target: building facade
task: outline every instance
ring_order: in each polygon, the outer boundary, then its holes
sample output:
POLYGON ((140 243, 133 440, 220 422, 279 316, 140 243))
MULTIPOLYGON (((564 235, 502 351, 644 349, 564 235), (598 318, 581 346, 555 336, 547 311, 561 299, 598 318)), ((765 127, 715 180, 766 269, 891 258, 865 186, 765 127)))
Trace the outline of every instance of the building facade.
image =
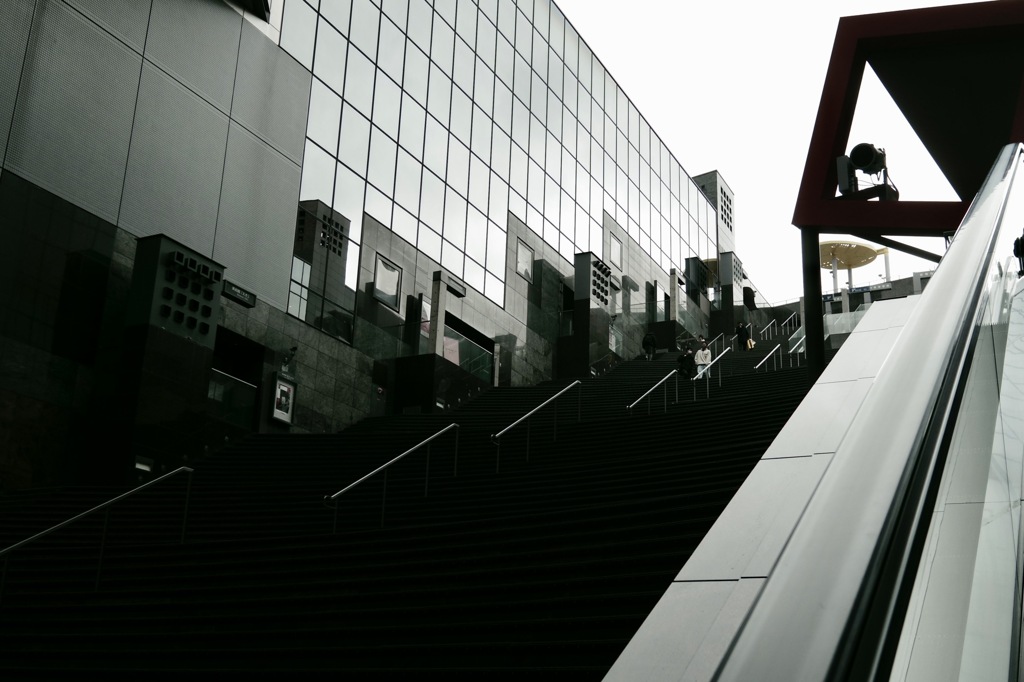
MULTIPOLYGON (((723 239, 718 195, 709 199, 550 0, 280 0, 242 5, 217 0, 145 0, 123 4, 89 0, 11 0, 0 9, 0 259, 0 486, 5 489, 120 476, 123 471, 163 472, 251 431, 331 432, 371 415, 446 409, 491 385, 524 385, 575 374, 639 352, 639 338, 653 327, 666 348, 681 334, 709 331, 717 284, 704 263, 718 261, 723 239), (83 453, 82 443, 103 443, 96 455, 83 453)), ((729 190, 728 237, 733 237, 732 194, 729 190)))

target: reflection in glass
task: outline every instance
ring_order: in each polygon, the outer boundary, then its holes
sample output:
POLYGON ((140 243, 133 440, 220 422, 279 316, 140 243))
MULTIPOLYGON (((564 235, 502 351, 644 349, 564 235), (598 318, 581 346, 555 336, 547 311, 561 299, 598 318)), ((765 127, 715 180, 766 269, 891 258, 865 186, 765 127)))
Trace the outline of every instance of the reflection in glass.
MULTIPOLYGON (((412 44, 408 42, 405 54, 405 65, 403 86, 406 93, 422 104, 426 104, 428 87, 429 63, 427 56, 412 44)), ((423 0, 415 0, 421 2, 423 0)))
POLYGON ((402 270, 379 254, 376 259, 373 297, 397 311, 399 307, 399 298, 402 270))
POLYGON ((382 73, 377 79, 375 100, 373 110, 373 121, 393 139, 398 139, 401 110, 401 91, 398 86, 382 73))
POLYGON ((380 11, 370 0, 352 0, 351 29, 348 34, 351 41, 366 55, 372 58, 377 55, 377 49, 379 25, 381 16, 380 11))
POLYGON ((345 105, 343 110, 339 148, 339 159, 361 175, 366 173, 371 123, 351 106, 345 105))
POLYGON ((307 136, 332 154, 336 153, 338 146, 338 132, 341 116, 341 99, 315 77, 312 81, 310 96, 310 107, 307 122, 307 136))
POLYGON ((334 170, 335 162, 333 158, 309 139, 306 140, 300 191, 300 200, 319 200, 329 204, 331 200, 334 181, 334 170))
POLYGON ((397 27, 388 20, 382 20, 380 28, 380 40, 378 49, 377 64, 379 68, 385 72, 397 83, 402 83, 405 58, 405 50, 406 38, 397 27))
POLYGON ((394 184, 397 148, 396 144, 375 126, 372 131, 372 140, 369 169, 367 179, 389 197, 394 194, 394 184))
POLYGON ((347 42, 338 31, 321 19, 317 36, 315 51, 315 58, 313 72, 317 76, 338 93, 343 93, 343 88, 346 60, 347 42))
POLYGON ((414 157, 422 161, 423 155, 424 131, 425 123, 425 110, 410 97, 406 96, 403 98, 400 128, 400 144, 414 157))
POLYGON ((372 116, 372 105, 375 69, 371 62, 364 56, 354 50, 349 56, 347 64, 347 72, 345 84, 345 99, 360 110, 367 117, 372 116))
POLYGON ((445 239, 442 246, 441 265, 457 277, 463 278, 463 269, 464 255, 461 248, 453 245, 445 239))

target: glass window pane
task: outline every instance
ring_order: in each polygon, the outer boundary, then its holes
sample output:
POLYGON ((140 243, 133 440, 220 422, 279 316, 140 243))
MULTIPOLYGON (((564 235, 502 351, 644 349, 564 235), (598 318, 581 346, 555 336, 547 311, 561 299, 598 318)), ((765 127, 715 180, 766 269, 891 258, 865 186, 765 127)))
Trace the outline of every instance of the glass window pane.
POLYGON ((460 249, 444 240, 442 247, 441 265, 457 277, 463 278, 463 267, 464 255, 460 249))
POLYGON ((424 129, 425 123, 425 110, 409 97, 403 97, 400 132, 400 144, 416 158, 422 160, 423 156, 424 129))
POLYGON ((362 218, 365 190, 365 181, 343 165, 338 164, 336 168, 337 172, 333 208, 351 221, 350 236, 357 244, 361 239, 362 218))
POLYGON ((404 54, 406 41, 405 37, 392 22, 384 18, 381 22, 381 36, 377 60, 379 68, 386 72, 396 83, 403 83, 403 69, 405 58, 404 54))
POLYGON ((465 258, 465 268, 463 276, 467 284, 477 290, 483 292, 485 280, 483 266, 477 263, 470 258, 465 258))
POLYGON ((399 125, 401 110, 401 89, 385 75, 378 74, 374 104, 374 122, 390 136, 394 139, 398 139, 399 125))
POLYGON ((534 251, 521 240, 517 240, 516 259, 516 272, 529 282, 534 281, 532 277, 534 261, 534 251))
POLYGON ((484 263, 486 259, 487 221, 486 216, 474 208, 470 207, 467 214, 466 254, 480 263, 484 263))
POLYGON ((514 98, 510 90, 499 80, 495 80, 494 105, 494 119, 504 132, 510 134, 512 133, 513 106, 514 98))
POLYGON ((487 255, 486 266, 489 271, 503 274, 505 270, 505 257, 506 233, 498 228, 499 227, 489 220, 488 225, 487 255))
POLYGON ((492 121, 487 117, 483 111, 478 108, 474 107, 472 125, 472 137, 471 144, 473 152, 485 162, 490 161, 492 121))
POLYGON ((518 14, 514 2, 499 2, 498 13, 498 21, 497 25, 502 34, 510 41, 514 40, 516 16, 518 14))
POLYGON ((307 135, 321 146, 332 154, 336 154, 338 145, 338 132, 341 116, 341 98, 315 78, 312 81, 310 96, 310 107, 307 125, 307 135))
POLYGON ((391 226, 393 203, 390 198, 384 195, 372 186, 367 186, 366 193, 366 201, 365 212, 373 217, 384 226, 391 226))
POLYGON ((396 205, 394 212, 392 223, 393 232, 409 243, 415 245, 417 234, 417 221, 415 217, 396 205))
POLYGON ((391 139, 376 127, 374 127, 371 134, 370 162, 367 179, 388 197, 393 196, 397 146, 391 139))
POLYGON ((431 30, 433 15, 433 10, 426 0, 410 0, 408 27, 408 34, 424 52, 429 54, 431 30))
POLYGON ((455 59, 453 67, 453 80, 467 95, 472 95, 473 89, 475 58, 472 51, 469 48, 461 39, 457 39, 455 47, 455 59))
POLYGON ((424 172, 422 178, 421 206, 420 219, 439 234, 443 227, 443 222, 445 187, 441 180, 429 172, 424 172))
POLYGON ((496 58, 496 74, 505 84, 511 88, 513 81, 515 60, 514 55, 514 51, 510 43, 504 37, 500 36, 497 41, 496 58))
MULTIPOLYGON (((414 213, 418 212, 420 192, 420 181, 422 173, 422 165, 415 159, 403 150, 399 150, 397 160, 396 181, 394 198, 398 203, 414 213)), ((410 241, 414 242, 415 238, 410 241)))
POLYGON ((434 4, 435 10, 448 25, 454 27, 456 23, 456 10, 457 0, 434 0, 434 4))
POLYGON ((474 156, 470 160, 469 193, 469 200, 482 211, 486 211, 488 206, 488 187, 490 174, 485 163, 474 156))
POLYGON ((451 111, 450 130, 454 134, 467 145, 471 140, 472 130, 472 103, 468 96, 463 93, 459 88, 453 88, 451 92, 451 111))
POLYGON ((313 200, 319 200, 330 206, 333 191, 335 162, 333 158, 311 141, 307 139, 305 149, 300 190, 300 201, 313 200))
POLYGON ((449 121, 452 84, 450 78, 431 62, 430 71, 430 78, 427 110, 439 121, 447 127, 449 121))
POLYGON ((439 263, 441 258, 441 248, 442 240, 440 234, 421 224, 419 231, 417 247, 430 258, 439 263))
MULTIPOLYGON (((408 0, 384 0, 382 4, 382 8, 384 12, 397 26, 401 32, 405 30, 408 11, 408 0)), ((324 3, 327 4, 335 4, 333 3, 324 3)), ((336 4, 344 4, 340 2, 336 4)))
POLYGON ((345 99, 359 109, 362 113, 368 117, 372 114, 372 105, 375 71, 373 64, 364 56, 354 50, 349 56, 347 64, 347 73, 345 85, 345 99))
POLYGON ((534 30, 532 49, 532 67, 542 78, 547 76, 548 72, 548 45, 535 30, 534 30))
POLYGON ((353 44, 357 46, 366 55, 372 58, 377 54, 378 34, 381 15, 379 8, 370 0, 353 0, 351 24, 351 29, 348 35, 353 44))
POLYGON ((453 136, 449 136, 448 147, 448 166, 447 183, 464 197, 468 194, 469 172, 469 160, 470 156, 468 148, 453 136))
POLYGON ((365 175, 367 163, 370 132, 370 122, 351 106, 345 104, 343 111, 339 149, 339 160, 347 165, 361 175, 365 175))
POLYGON ((446 23, 435 16, 433 24, 432 39, 430 56, 433 62, 437 64, 446 74, 451 75, 454 53, 454 47, 455 35, 453 29, 446 23))
POLYGON ((483 110, 489 117, 493 111, 494 83, 494 75, 485 63, 477 57, 475 71, 473 98, 474 102, 483 109, 483 110))
POLYGON ((404 90, 422 104, 426 104, 427 99, 429 68, 429 61, 426 55, 424 54, 410 42, 407 42, 407 47, 405 55, 404 84, 404 90))
POLYGON ((315 58, 313 72, 322 80, 339 94, 343 92, 346 59, 347 41, 328 23, 321 18, 315 48, 315 58))
POLYGON ((511 148, 510 181, 512 188, 525 197, 527 193, 528 177, 529 168, 528 165, 528 157, 522 149, 517 145, 513 144, 511 148))
POLYGON ((516 12, 516 32, 514 44, 517 52, 525 58, 530 59, 532 52, 532 43, 533 33, 531 24, 528 18, 521 12, 516 12))
POLYGON ((439 177, 445 177, 447 164, 448 142, 449 135, 446 129, 430 116, 427 116, 426 134, 424 144, 424 164, 439 177))
POLYGON ((330 2, 324 2, 320 4, 320 12, 323 18, 328 20, 344 34, 348 34, 351 11, 352 0, 334 0, 330 2))
POLYGON ((492 148, 491 167, 503 178, 508 180, 509 176, 509 169, 511 150, 511 139, 495 125, 492 128, 492 148))
POLYGON ((446 197, 444 227, 443 237, 461 250, 465 247, 465 238, 467 207, 466 201, 448 187, 446 197))
POLYGON ((533 74, 526 60, 521 56, 517 54, 515 57, 515 69, 513 85, 513 90, 516 96, 525 104, 529 105, 530 101, 530 91, 533 74))
POLYGON ((316 29, 318 17, 315 11, 303 2, 286 2, 282 19, 280 47, 289 53, 307 69, 312 70, 313 56, 316 29))
POLYGON ((496 28, 483 13, 478 15, 477 38, 476 52, 485 63, 493 69, 495 64, 496 36, 496 28))
POLYGON ((470 49, 474 48, 476 44, 477 19, 478 11, 475 3, 469 2, 459 2, 456 24, 457 34, 467 43, 470 49))
POLYGON ((507 226, 507 219, 509 196, 509 188, 508 184, 495 174, 491 173, 491 179, 489 197, 489 208, 488 215, 491 221, 495 222, 504 230, 507 226))
POLYGON ((399 305, 402 271, 395 265, 381 256, 377 254, 374 278, 374 298, 397 310, 399 305))

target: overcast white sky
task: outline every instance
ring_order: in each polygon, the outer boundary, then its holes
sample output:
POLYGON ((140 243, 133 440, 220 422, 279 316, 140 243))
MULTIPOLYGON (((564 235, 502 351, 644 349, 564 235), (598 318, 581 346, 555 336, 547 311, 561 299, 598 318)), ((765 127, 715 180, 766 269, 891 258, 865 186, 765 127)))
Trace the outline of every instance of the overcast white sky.
MULTIPOLYGON (((782 0, 773 3, 750 0, 715 0, 711 2, 672 0, 554 0, 571 23, 691 176, 718 169, 735 194, 736 250, 754 284, 769 302, 789 301, 802 295, 799 231, 790 223, 839 17, 962 3, 939 0, 782 0)), ((869 142, 886 150, 890 172, 903 200, 958 200, 951 188, 874 75, 866 73, 849 143, 869 142)), ((935 264, 892 250, 889 258, 893 279, 932 269, 935 264)), ((854 286, 882 282, 883 262, 880 256, 876 262, 853 271, 854 286)), ((897 238, 941 254, 942 240, 897 238)), ((832 291, 832 273, 822 269, 823 292, 832 291)))

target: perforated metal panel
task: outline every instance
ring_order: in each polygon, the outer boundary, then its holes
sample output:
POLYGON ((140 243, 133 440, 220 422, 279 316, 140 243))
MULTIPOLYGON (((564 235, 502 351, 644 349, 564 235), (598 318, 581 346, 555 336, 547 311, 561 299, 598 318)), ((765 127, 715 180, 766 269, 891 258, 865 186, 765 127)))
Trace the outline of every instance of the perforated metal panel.
POLYGON ((311 74, 303 67, 246 21, 243 27, 232 111, 232 117, 258 136, 264 139, 295 163, 301 164, 303 151, 311 80, 311 74))
POLYGON ((150 16, 151 0, 133 0, 129 3, 122 0, 64 0, 70 5, 82 12, 92 20, 137 51, 141 53, 145 43, 147 26, 150 16))
POLYGON ((244 21, 241 15, 223 3, 206 0, 154 0, 150 30, 146 45, 146 57, 173 75, 226 113, 230 110, 231 98, 241 27, 244 21))
POLYGON ((143 67, 136 122, 133 134, 119 225, 137 236, 163 233, 208 256, 212 255, 214 235, 228 129, 227 116, 147 62, 143 67))
POLYGON ((33 28, 34 33, 27 56, 11 130, 5 166, 27 179, 109 221, 116 223, 124 177, 142 58, 77 12, 55 2, 39 2, 33 28))
POLYGON ((0 22, 0 163, 5 152, 17 95, 17 91, 28 40, 34 2, 30 0, 12 0, 4 5, 0 22))
POLYGON ((233 282, 256 293, 269 303, 282 309, 286 306, 300 174, 299 166, 293 163, 242 127, 232 122, 229 133, 224 181, 213 258, 225 266, 225 275, 233 282))

